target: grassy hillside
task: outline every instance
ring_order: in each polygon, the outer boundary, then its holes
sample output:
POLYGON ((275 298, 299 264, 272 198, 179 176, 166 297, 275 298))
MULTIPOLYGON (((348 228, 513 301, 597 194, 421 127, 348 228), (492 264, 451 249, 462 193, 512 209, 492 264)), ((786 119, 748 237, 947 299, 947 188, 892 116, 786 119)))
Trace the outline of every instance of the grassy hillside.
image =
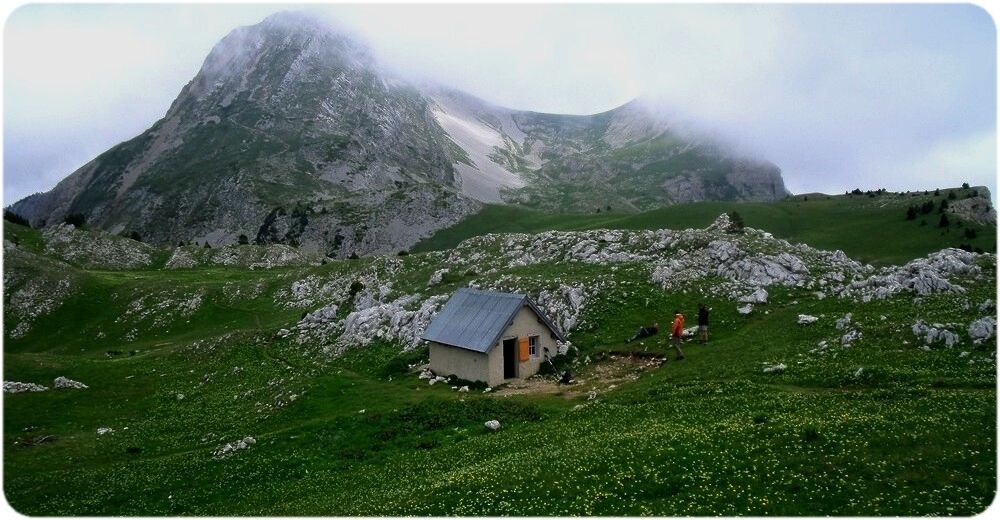
MULTIPOLYGON (((965 331, 970 321, 996 313, 988 304, 996 281, 995 255, 978 255, 973 273, 948 277, 965 291, 915 297, 910 291, 870 302, 817 294, 819 285, 768 286, 769 300, 747 316, 737 313, 730 282, 710 276, 666 287, 651 280, 649 260, 510 262, 503 251, 529 249, 526 241, 491 238, 451 251, 262 270, 229 267, 123 270, 82 269, 48 256, 38 232, 7 224, 4 235, 20 245, 5 249, 4 380, 42 384, 50 390, 4 395, 4 494, 14 509, 29 515, 790 515, 971 515, 986 509, 996 489, 996 338, 975 345, 965 331), (410 366, 426 361, 427 349, 380 332, 336 350, 339 332, 283 334, 308 313, 334 302, 339 321, 372 297, 386 305, 398 297, 444 295, 470 283, 526 291, 533 295, 572 286, 585 289, 586 301, 570 337, 577 350, 559 360, 580 382, 566 387, 540 381, 537 391, 516 394, 516 387, 458 393, 449 382, 430 386, 410 366), (686 360, 676 362, 663 334, 627 345, 624 340, 640 325, 666 321, 675 307, 690 313, 700 301, 714 308, 711 343, 684 342, 686 360), (957 346, 925 345, 909 330, 918 318, 959 333, 957 346), (843 348, 837 321, 847 313, 862 338, 843 348), (90 385, 82 390, 50 388, 59 375, 90 385), (218 457, 217 450, 250 436, 254 444, 218 457), (796 325, 800 313, 818 317, 812 325, 796 325), (448 268, 439 285, 428 285, 432 273, 448 268), (503 424, 495 433, 482 426, 492 418, 503 424), (11 331, 25 320, 30 326, 15 337, 11 331), (47 310, 32 317, 23 313, 40 305, 47 310), (780 362, 785 371, 764 371, 780 362)), ((715 236, 770 255, 776 245, 760 235, 734 236, 698 232, 665 236, 679 240, 662 254, 680 261, 715 236)), ((657 235, 567 237, 562 244, 600 243, 647 251, 657 235)), ((571 225, 551 215, 549 225, 571 225)), ((646 213, 616 220, 652 218, 646 213)), ((817 278, 827 268, 810 267, 817 278)))
POLYGON ((414 251, 430 251, 450 248, 467 238, 493 232, 514 232, 535 233, 548 230, 699 228, 707 226, 722 212, 738 211, 748 226, 766 230, 781 238, 825 249, 840 249, 853 258, 881 265, 902 263, 945 247, 957 247, 964 244, 987 251, 996 251, 996 231, 994 226, 986 227, 950 216, 953 223, 947 228, 941 228, 936 207, 932 213, 918 216, 915 220, 906 220, 906 207, 932 201, 937 205, 954 190, 957 200, 966 197, 972 189, 957 188, 953 190, 941 190, 939 195, 918 193, 898 194, 887 193, 871 197, 865 194, 828 196, 820 194, 800 196, 777 202, 762 203, 706 202, 670 206, 641 213, 622 213, 606 212, 590 214, 545 213, 514 206, 488 206, 482 211, 449 228, 441 230, 415 247, 414 251), (975 230, 975 238, 966 238, 965 229, 975 230), (891 236, 891 246, 885 242, 891 236))

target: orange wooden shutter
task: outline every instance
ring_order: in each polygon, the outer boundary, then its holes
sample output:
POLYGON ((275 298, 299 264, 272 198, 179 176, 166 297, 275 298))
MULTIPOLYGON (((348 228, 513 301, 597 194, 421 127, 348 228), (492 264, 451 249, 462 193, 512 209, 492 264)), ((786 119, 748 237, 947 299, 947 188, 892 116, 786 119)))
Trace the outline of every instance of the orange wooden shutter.
POLYGON ((529 352, 529 337, 519 337, 519 345, 520 361, 527 361, 530 355, 529 352))

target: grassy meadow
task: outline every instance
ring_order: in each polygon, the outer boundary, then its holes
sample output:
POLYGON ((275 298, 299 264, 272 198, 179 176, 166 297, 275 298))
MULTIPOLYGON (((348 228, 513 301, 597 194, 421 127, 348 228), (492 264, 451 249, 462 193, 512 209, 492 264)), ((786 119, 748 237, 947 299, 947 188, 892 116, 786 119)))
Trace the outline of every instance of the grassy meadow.
MULTIPOLYGON (((253 270, 230 267, 117 271, 78 268, 45 256, 39 232, 5 222, 5 236, 39 260, 17 267, 36 277, 71 277, 73 293, 16 339, 9 335, 17 320, 5 313, 4 380, 49 385, 57 375, 81 381, 90 388, 4 394, 4 493, 11 506, 26 515, 625 515, 973 515, 986 509, 996 491, 996 338, 975 346, 966 338, 953 348, 925 348, 909 329, 914 320, 952 323, 955 331, 996 310, 980 311, 979 304, 995 297, 996 257, 980 257, 983 278, 959 278, 966 292, 914 298, 910 293, 864 303, 833 297, 819 298, 807 288, 770 288, 770 301, 746 317, 736 312, 737 303, 708 290, 709 279, 668 291, 650 282, 648 265, 543 264, 511 267, 502 275, 583 284, 613 278, 618 289, 593 294, 570 338, 578 350, 558 361, 572 370, 579 383, 536 393, 457 392, 447 383, 429 385, 410 368, 427 360, 426 346, 405 351, 398 342, 379 340, 336 356, 278 333, 322 305, 286 306, 296 280, 354 275, 378 259, 332 261, 320 266, 253 270), (675 307, 692 317, 699 301, 713 308, 710 343, 684 342, 686 359, 677 362, 664 334, 625 344, 638 325, 665 321, 675 307), (864 337, 850 347, 815 350, 822 341, 837 343, 842 333, 833 323, 848 313, 864 337), (222 445, 252 435, 254 445, 225 456, 213 455, 222 445), (812 325, 797 325, 799 313, 819 317, 812 325), (503 425, 494 433, 483 426, 493 418, 503 425), (786 371, 763 371, 780 362, 786 371)), ((737 208, 748 224, 781 236, 877 263, 901 263, 953 244, 958 227, 948 232, 903 219, 906 206, 858 196, 815 199, 769 204, 701 203, 637 214, 550 215, 496 206, 427 240, 415 253, 399 257, 393 294, 428 294, 428 275, 446 265, 445 255, 429 252, 485 232, 608 228, 703 227, 724 210, 737 208)), ((468 271, 450 275, 432 292, 444 294, 488 275, 468 271)), ((973 243, 995 254, 995 229, 982 229, 973 243)))
POLYGON ((865 194, 831 195, 817 194, 799 195, 779 202, 702 202, 670 206, 639 213, 623 213, 607 210, 591 213, 548 213, 515 206, 493 205, 453 226, 439 231, 416 246, 414 251, 426 251, 451 248, 467 238, 488 233, 536 233, 549 230, 624 229, 672 229, 701 228, 709 225, 720 213, 738 211, 748 226, 766 230, 781 238, 823 249, 840 249, 855 259, 879 265, 899 264, 945 247, 958 247, 964 243, 988 251, 996 251, 995 228, 957 221, 947 228, 940 228, 937 209, 928 214, 919 214, 915 220, 906 220, 906 209, 932 200, 937 206, 953 191, 957 200, 968 196, 974 188, 941 189, 937 196, 934 192, 886 193, 870 196, 865 194), (967 238, 965 229, 975 229, 976 238, 967 238), (891 247, 884 242, 891 236, 891 247))

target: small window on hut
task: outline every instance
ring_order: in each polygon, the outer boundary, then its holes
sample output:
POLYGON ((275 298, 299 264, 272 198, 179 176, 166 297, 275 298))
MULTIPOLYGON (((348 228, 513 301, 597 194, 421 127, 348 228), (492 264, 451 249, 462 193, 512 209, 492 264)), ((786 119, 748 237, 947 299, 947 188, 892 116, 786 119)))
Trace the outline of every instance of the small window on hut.
POLYGON ((533 357, 538 357, 538 344, 539 336, 535 335, 533 336, 529 336, 529 354, 533 357))

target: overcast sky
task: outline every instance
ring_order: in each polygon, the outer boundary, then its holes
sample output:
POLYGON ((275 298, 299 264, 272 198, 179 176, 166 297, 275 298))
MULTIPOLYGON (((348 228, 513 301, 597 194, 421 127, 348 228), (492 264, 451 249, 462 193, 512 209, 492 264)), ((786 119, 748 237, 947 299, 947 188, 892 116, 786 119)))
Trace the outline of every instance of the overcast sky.
MULTIPOLYGON (((610 109, 638 96, 648 96, 682 111, 687 117, 780 166, 790 191, 839 193, 852 188, 924 189, 969 183, 989 186, 996 198, 996 35, 992 18, 978 7, 967 5, 701 5, 546 5, 410 5, 324 6, 323 13, 366 38, 383 64, 407 74, 427 77, 512 108, 561 113, 592 113, 610 109)), ((78 5, 24 5, 7 18, 3 39, 4 77, 4 205, 46 189, 112 145, 137 135, 163 115, 184 84, 194 76, 211 47, 235 26, 252 24, 290 5, 78 5)))

